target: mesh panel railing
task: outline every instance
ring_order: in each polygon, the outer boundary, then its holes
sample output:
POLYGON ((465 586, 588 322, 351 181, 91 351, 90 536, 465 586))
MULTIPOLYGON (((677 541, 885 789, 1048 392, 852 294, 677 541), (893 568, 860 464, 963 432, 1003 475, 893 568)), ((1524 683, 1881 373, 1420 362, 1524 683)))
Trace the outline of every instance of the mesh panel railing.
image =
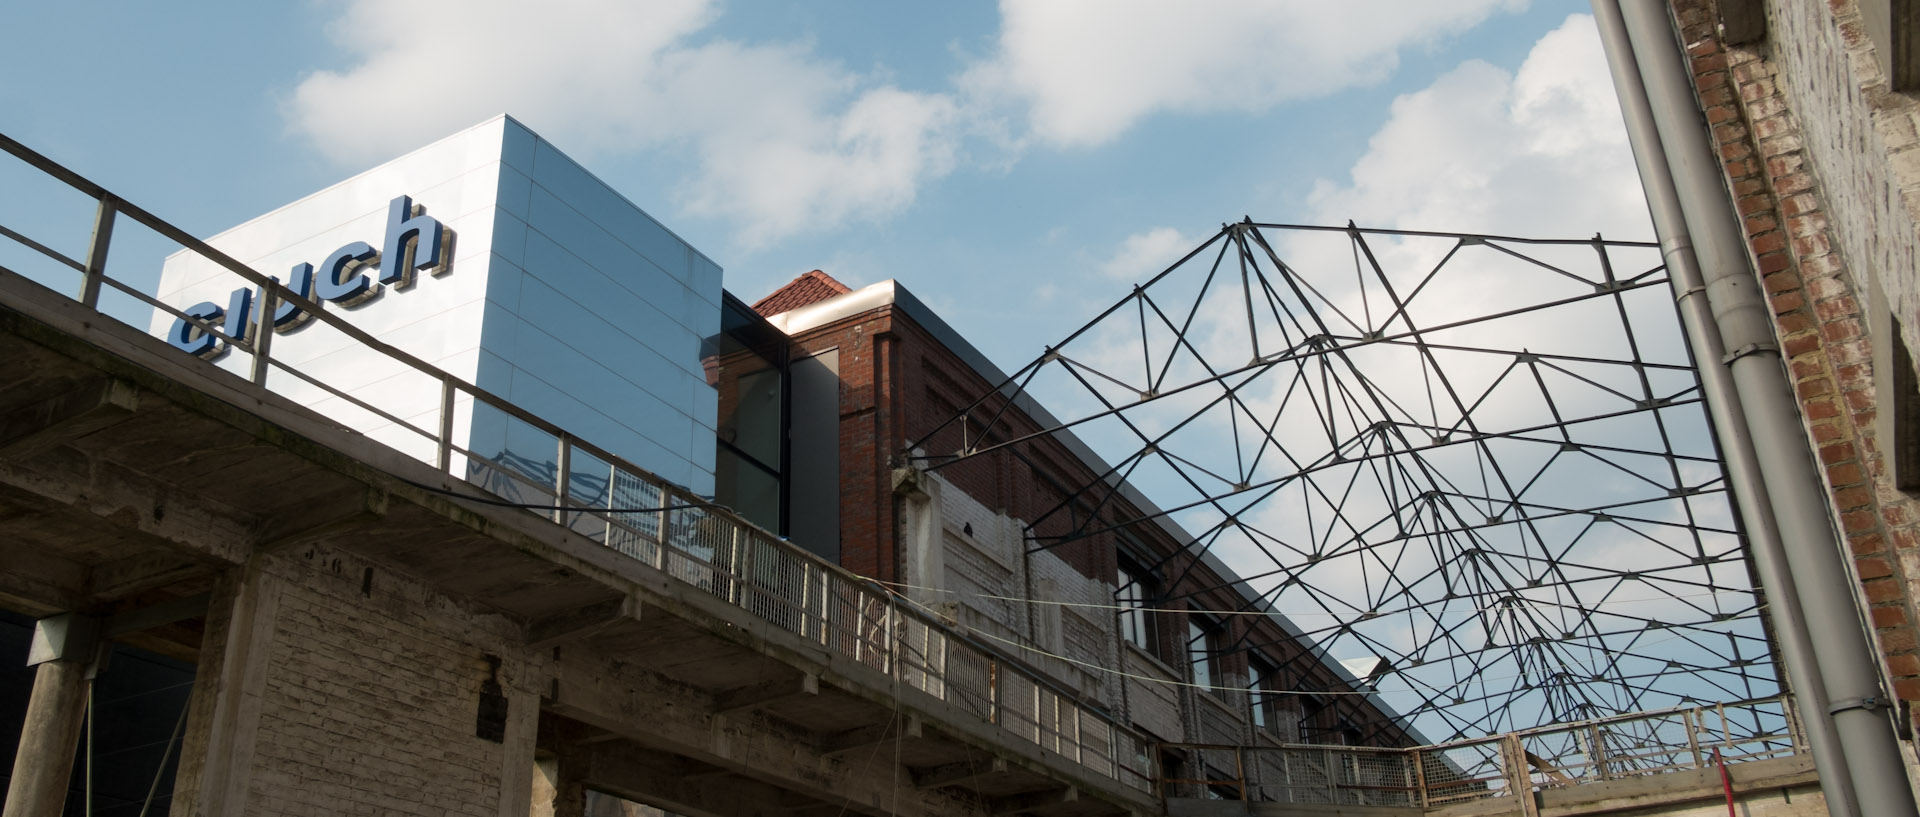
MULTIPOLYGON (((0 237, 78 275, 76 301, 100 310, 102 291, 116 292, 214 339, 216 348, 239 355, 220 364, 238 376, 293 396, 308 405, 338 402, 336 416, 366 419, 370 436, 497 496, 541 508, 531 509, 604 546, 664 572, 695 589, 744 608, 785 629, 994 724, 1009 735, 1044 748, 1059 760, 1142 792, 1151 789, 1146 740, 1101 710, 1060 692, 1034 671, 957 634, 932 615, 905 605, 895 594, 805 552, 512 404, 358 329, 321 305, 1 134, 0 149, 95 201, 93 239, 82 262, 7 228, 0 237), (227 332, 220 322, 196 318, 106 273, 109 244, 118 219, 132 220, 258 293, 256 314, 271 315, 279 304, 291 304, 310 318, 310 330, 336 333, 370 353, 368 366, 396 371, 411 379, 407 388, 370 389, 356 367, 326 372, 303 370, 273 356, 274 331, 227 332), (509 439, 538 441, 538 454, 529 457, 525 444, 491 456, 465 448, 455 427, 483 412, 508 426, 509 439)), ((2 266, 0 275, 26 277, 2 266)))
POLYGON ((1649 776, 1712 767, 1715 749, 1724 763, 1788 756, 1805 751, 1790 698, 1780 697, 1638 713, 1558 725, 1471 740, 1411 748, 1383 748, 1307 745, 1245 746, 1181 743, 1160 746, 1176 763, 1157 774, 1157 789, 1161 797, 1225 798, 1302 805, 1431 807, 1584 783, 1649 776))

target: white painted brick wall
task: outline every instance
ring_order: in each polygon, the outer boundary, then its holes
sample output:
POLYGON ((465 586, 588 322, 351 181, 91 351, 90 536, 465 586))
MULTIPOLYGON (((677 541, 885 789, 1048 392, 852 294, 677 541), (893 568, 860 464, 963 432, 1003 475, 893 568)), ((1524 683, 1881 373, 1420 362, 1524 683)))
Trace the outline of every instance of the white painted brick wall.
POLYGON ((523 668, 514 661, 513 632, 503 619, 466 610, 403 576, 375 567, 368 593, 361 593, 367 564, 343 554, 317 548, 270 557, 264 569, 285 581, 276 617, 249 793, 249 814, 334 814, 497 815, 504 746, 474 736, 478 694, 487 675, 484 653, 503 657, 501 677, 508 689, 522 685, 523 668))
POLYGON ((1877 275, 1896 314, 1902 316, 1908 348, 1920 348, 1920 238, 1915 216, 1920 213, 1920 99, 1909 93, 1891 93, 1866 36, 1859 34, 1859 9, 1853 0, 1814 3, 1800 0, 1770 0, 1767 47, 1780 67, 1776 78, 1793 109, 1813 174, 1818 181, 1842 252, 1855 276, 1856 291, 1864 293, 1862 275, 1877 275))

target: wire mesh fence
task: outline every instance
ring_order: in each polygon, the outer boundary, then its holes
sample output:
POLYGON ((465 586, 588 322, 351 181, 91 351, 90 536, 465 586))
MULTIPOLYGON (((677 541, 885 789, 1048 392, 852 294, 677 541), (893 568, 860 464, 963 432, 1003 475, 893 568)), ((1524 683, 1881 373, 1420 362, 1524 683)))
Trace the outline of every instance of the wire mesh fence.
POLYGON ((1782 757, 1806 751, 1790 699, 1783 696, 1609 717, 1422 747, 1390 748, 1306 745, 1252 746, 1205 744, 1162 744, 1163 759, 1155 781, 1159 796, 1258 801, 1300 805, 1433 807, 1544 789, 1701 769, 1714 765, 1714 750, 1727 763, 1782 757))

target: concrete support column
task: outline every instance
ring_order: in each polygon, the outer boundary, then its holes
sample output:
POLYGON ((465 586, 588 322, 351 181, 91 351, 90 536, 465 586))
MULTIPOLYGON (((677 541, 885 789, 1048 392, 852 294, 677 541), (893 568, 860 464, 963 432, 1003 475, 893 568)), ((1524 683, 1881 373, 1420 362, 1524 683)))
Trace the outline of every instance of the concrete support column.
POLYGON ((909 599, 929 609, 939 610, 953 599, 941 591, 945 584, 945 541, 940 480, 932 474, 918 469, 896 469, 894 476, 894 491, 905 499, 902 505, 902 548, 905 552, 906 570, 900 580, 909 585, 905 592, 909 599))
POLYGON ((171 814, 197 817, 245 813, 250 772, 282 587, 281 581, 262 570, 262 557, 256 555, 246 565, 229 570, 213 591, 183 740, 171 814))
POLYGON ((70 783, 70 776, 86 711, 91 660, 50 660, 38 665, 4 808, 4 817, 57 817, 63 810, 70 783))

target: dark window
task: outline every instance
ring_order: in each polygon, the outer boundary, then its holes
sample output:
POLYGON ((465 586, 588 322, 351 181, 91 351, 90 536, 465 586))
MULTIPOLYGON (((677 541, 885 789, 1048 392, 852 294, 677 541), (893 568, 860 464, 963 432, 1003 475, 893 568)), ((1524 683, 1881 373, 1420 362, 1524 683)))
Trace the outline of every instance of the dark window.
POLYGON ((1248 692, 1249 720, 1255 728, 1263 730, 1275 730, 1279 723, 1276 709, 1280 695, 1273 694, 1276 670, 1269 664, 1258 657, 1249 658, 1248 692))
POLYGON ((1217 658, 1220 651, 1219 643, 1221 628, 1217 623, 1203 616, 1190 614, 1188 618, 1188 659, 1191 681, 1196 685, 1212 691, 1218 691, 1220 667, 1217 658))
POLYGON ((1885 456, 1886 469, 1895 488, 1908 492, 1920 492, 1920 377, 1916 377, 1912 351, 1905 342, 1902 323, 1894 312, 1879 283, 1874 281, 1868 288, 1868 330, 1873 350, 1872 369, 1877 410, 1874 423, 1878 446, 1885 456))
POLYGON ((784 535, 788 533, 786 480, 788 395, 787 374, 788 353, 783 336, 731 295, 725 295, 721 334, 711 339, 705 363, 711 385, 719 392, 718 401, 715 499, 769 531, 784 535))
POLYGON ((1164 600, 1161 587, 1154 575, 1131 562, 1123 560, 1118 570, 1116 595, 1122 639, 1158 659, 1171 665, 1176 660, 1168 651, 1162 636, 1166 613, 1160 611, 1164 600))

